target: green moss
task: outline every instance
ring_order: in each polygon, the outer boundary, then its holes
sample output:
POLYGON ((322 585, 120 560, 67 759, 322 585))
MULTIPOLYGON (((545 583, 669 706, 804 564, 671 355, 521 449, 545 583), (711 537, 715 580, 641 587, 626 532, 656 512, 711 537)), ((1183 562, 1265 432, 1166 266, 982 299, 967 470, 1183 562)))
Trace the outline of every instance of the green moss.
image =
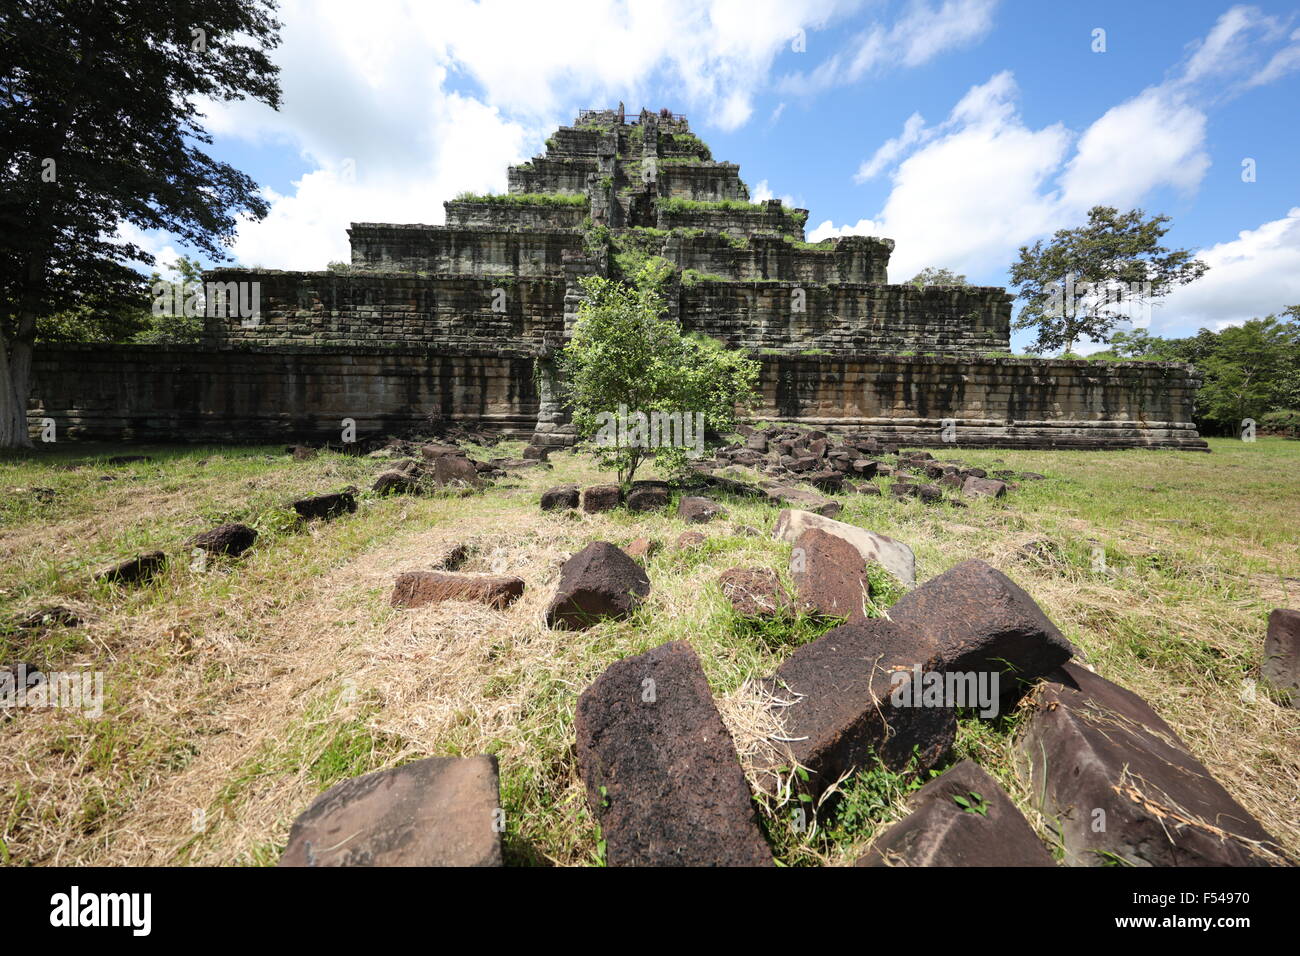
POLYGON ((578 206, 587 205, 588 199, 584 194, 572 193, 527 193, 481 194, 462 192, 455 197, 455 202, 484 203, 500 205, 578 206))

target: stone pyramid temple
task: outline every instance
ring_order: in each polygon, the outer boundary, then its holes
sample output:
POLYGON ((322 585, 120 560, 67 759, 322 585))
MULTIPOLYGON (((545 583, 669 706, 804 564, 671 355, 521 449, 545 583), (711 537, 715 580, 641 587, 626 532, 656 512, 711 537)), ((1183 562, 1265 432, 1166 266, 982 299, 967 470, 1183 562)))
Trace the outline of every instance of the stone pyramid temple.
POLYGON ((256 440, 337 437, 340 420, 352 419, 361 435, 401 431, 449 421, 559 446, 574 440, 556 395, 555 358, 576 315, 584 275, 625 276, 648 256, 662 257, 676 269, 669 293, 670 313, 686 327, 752 353, 762 365, 760 418, 871 432, 896 444, 1028 447, 1205 447, 1191 419, 1196 373, 1185 365, 1016 358, 1009 356, 1012 299, 1003 288, 890 284, 891 239, 852 236, 810 244, 803 239, 808 213, 773 200, 754 203, 735 163, 717 161, 681 115, 645 110, 633 118, 618 110, 586 110, 547 139, 545 153, 508 170, 507 194, 458 197, 445 203, 445 225, 352 223, 350 262, 311 273, 222 268, 207 274, 208 287, 254 289, 257 316, 210 315, 202 346, 65 347, 46 351, 36 369, 39 414, 62 419, 75 437, 256 440))

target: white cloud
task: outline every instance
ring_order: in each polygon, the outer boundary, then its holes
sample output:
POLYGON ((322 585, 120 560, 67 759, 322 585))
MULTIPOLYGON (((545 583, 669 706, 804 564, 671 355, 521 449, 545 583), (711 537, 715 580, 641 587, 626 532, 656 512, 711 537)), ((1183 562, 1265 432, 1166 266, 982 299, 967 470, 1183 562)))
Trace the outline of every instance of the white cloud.
POLYGON ((783 194, 777 197, 769 186, 769 181, 765 179, 758 182, 751 191, 750 202, 759 203, 775 198, 779 198, 785 206, 792 208, 797 206, 796 200, 789 194, 783 194))
POLYGON ((880 214, 844 229, 825 222, 810 234, 811 241, 844 234, 873 234, 891 237, 898 243, 889 270, 894 279, 905 279, 926 266, 945 267, 970 275, 1004 266, 1016 245, 1055 226, 1058 201, 1044 184, 1061 167, 1071 136, 1059 123, 1034 131, 1021 122, 1013 104, 1018 91, 1010 73, 1003 72, 968 90, 943 123, 931 130, 920 130, 910 119, 899 141, 928 142, 899 164, 892 177, 892 190, 880 214))
POLYGON ((1217 329, 1281 311, 1284 307, 1300 303, 1300 206, 1290 209, 1285 217, 1264 223, 1256 228, 1240 232, 1236 239, 1217 244, 1200 252, 1199 257, 1211 268, 1201 279, 1175 290, 1162 300, 1156 310, 1151 329, 1158 334, 1188 335, 1203 327, 1217 329))
POLYGON ((1160 187, 1194 193, 1208 172, 1206 101, 1222 95, 1236 77, 1239 86, 1277 77, 1300 64, 1294 43, 1276 51, 1263 67, 1258 66, 1270 47, 1300 39, 1300 30, 1287 37, 1284 24, 1252 7, 1237 6, 1225 12, 1164 83, 1146 89, 1106 111, 1077 136, 1059 123, 1036 129, 1029 128, 1018 113, 1016 84, 1008 71, 970 89, 938 126, 927 126, 917 113, 909 117, 898 135, 885 141, 859 168, 854 178, 859 183, 890 171, 892 189, 881 210, 849 227, 826 222, 812 232, 812 239, 868 231, 897 240, 890 274, 903 277, 928 264, 976 275, 1006 268, 1019 246, 1078 222, 1089 207, 1100 204, 1132 208, 1160 187))
POLYGON ((946 0, 936 5, 923 0, 911 0, 902 17, 890 25, 877 23, 854 36, 847 50, 833 54, 809 72, 789 74, 781 79, 779 88, 789 93, 808 95, 836 86, 856 82, 872 71, 887 66, 916 67, 928 62, 947 50, 960 48, 981 39, 991 29, 993 12, 998 0, 946 0))

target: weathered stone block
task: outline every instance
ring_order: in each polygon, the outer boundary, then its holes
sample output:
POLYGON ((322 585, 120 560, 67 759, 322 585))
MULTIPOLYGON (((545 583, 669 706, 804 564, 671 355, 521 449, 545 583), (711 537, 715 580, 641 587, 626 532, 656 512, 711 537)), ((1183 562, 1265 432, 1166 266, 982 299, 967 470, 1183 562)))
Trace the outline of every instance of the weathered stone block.
POLYGON ((674 642, 612 664, 578 699, 575 721, 577 758, 592 813, 599 820, 606 847, 606 862, 612 866, 772 866, 771 852, 763 837, 731 737, 718 714, 698 658, 687 642, 674 642))

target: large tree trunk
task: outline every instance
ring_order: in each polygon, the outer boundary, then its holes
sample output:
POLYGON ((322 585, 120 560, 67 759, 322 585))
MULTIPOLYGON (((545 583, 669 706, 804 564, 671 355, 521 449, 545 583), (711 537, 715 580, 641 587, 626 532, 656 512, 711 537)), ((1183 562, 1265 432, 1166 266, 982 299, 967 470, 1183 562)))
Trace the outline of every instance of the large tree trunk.
POLYGON ((30 387, 33 348, 30 340, 6 343, 0 335, 0 448, 20 448, 33 446, 28 432, 27 411, 30 387))

